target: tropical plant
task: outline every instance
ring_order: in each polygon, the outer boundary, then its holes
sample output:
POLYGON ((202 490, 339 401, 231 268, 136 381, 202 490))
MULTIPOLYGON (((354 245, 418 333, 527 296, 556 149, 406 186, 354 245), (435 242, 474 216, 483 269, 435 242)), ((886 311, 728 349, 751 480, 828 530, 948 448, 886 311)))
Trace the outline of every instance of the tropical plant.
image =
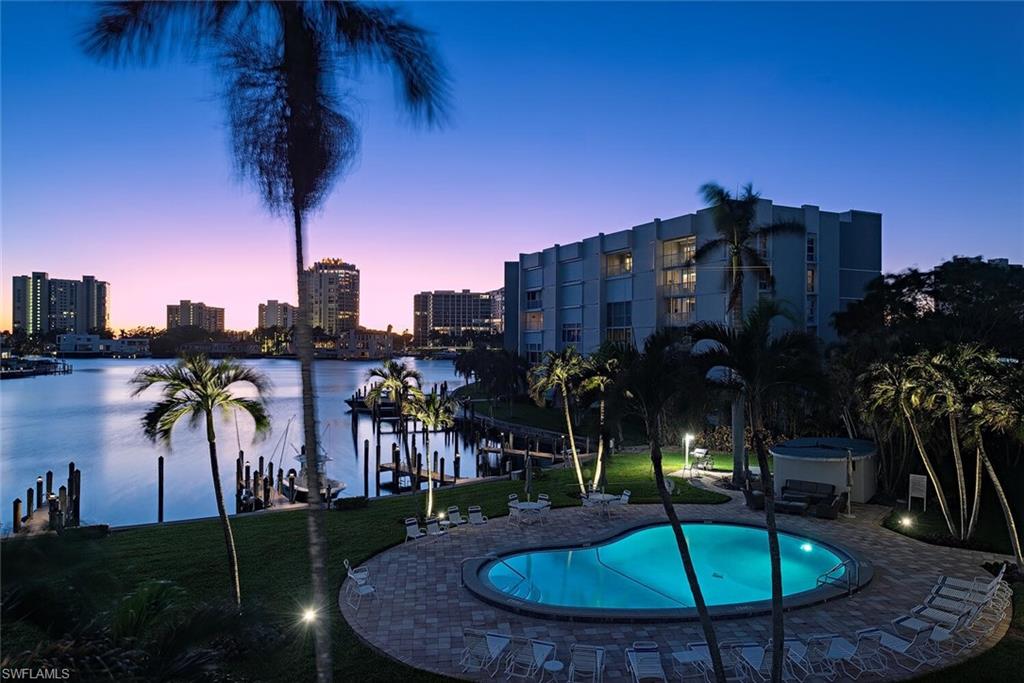
POLYGON ((686 387, 701 381, 689 349, 675 330, 667 329, 651 335, 646 341, 642 353, 631 352, 624 358, 621 381, 624 395, 643 419, 650 448, 652 465, 659 496, 672 528, 688 585, 691 591, 712 660, 715 679, 721 683, 726 680, 715 630, 705 603, 688 544, 666 483, 663 467, 662 436, 666 415, 677 401, 684 397, 686 387))
MULTIPOLYGON (((726 307, 732 326, 738 328, 742 326, 745 311, 743 293, 746 271, 750 272, 767 281, 770 289, 774 289, 774 280, 762 248, 769 238, 777 235, 805 233, 805 227, 799 222, 787 220, 774 221, 763 224, 757 223, 757 207, 760 197, 749 182, 736 197, 714 182, 701 185, 700 194, 712 210, 716 237, 697 246, 692 261, 698 264, 724 252, 726 256, 723 287, 728 293, 726 307)), ((733 484, 740 487, 746 470, 745 445, 743 437, 745 428, 744 401, 737 395, 732 404, 733 450, 733 484)))
POLYGON ((431 124, 442 121, 448 98, 448 79, 427 34, 388 6, 336 1, 312 2, 174 2, 125 0, 101 5, 84 38, 84 48, 91 56, 116 62, 151 62, 172 49, 209 56, 222 76, 235 159, 240 175, 252 181, 271 213, 289 216, 293 227, 298 304, 295 338, 300 365, 309 496, 309 546, 314 604, 321 617, 313 622, 318 680, 327 681, 331 675, 325 536, 321 511, 316 414, 309 298, 304 271, 304 222, 309 213, 321 206, 336 179, 349 167, 357 152, 358 126, 345 112, 335 84, 339 75, 351 74, 363 64, 385 64, 393 69, 399 85, 399 103, 412 114, 431 124))
MULTIPOLYGON (((388 396, 393 403, 396 415, 400 418, 396 425, 401 435, 401 442, 405 452, 407 469, 411 473, 416 471, 413 461, 413 453, 409 445, 407 419, 409 415, 405 408, 407 403, 421 391, 422 376, 420 372, 409 366, 406 362, 388 359, 380 367, 372 368, 367 372, 367 380, 371 383, 365 398, 367 404, 371 407, 377 406, 388 396)), ((412 474, 414 489, 419 487, 419 480, 412 474)))
POLYGON ((531 368, 529 376, 530 393, 539 406, 544 404, 546 395, 549 391, 555 391, 561 399, 577 481, 581 496, 587 495, 579 456, 575 441, 570 405, 571 398, 574 394, 584 368, 583 359, 574 346, 568 346, 561 351, 547 351, 541 363, 531 368))
POLYGON ((226 416, 237 411, 252 417, 256 437, 264 436, 270 429, 270 420, 265 408, 265 399, 269 391, 269 380, 259 371, 230 359, 212 362, 204 355, 187 355, 175 363, 141 368, 129 381, 134 387, 132 396, 137 396, 153 386, 161 386, 163 399, 148 409, 142 418, 143 432, 150 440, 169 445, 174 427, 186 416, 190 428, 197 428, 202 420, 205 425, 211 472, 218 515, 222 527, 227 555, 229 575, 236 604, 241 606, 241 595, 237 556, 232 530, 225 506, 219 470, 214 423, 214 412, 221 412, 226 416), (256 398, 238 397, 234 392, 237 387, 246 386, 256 391, 256 398))
POLYGON ((578 390, 581 395, 591 393, 597 393, 599 428, 597 458, 593 478, 593 487, 598 488, 605 483, 608 436, 606 425, 606 406, 608 402, 608 395, 613 389, 620 372, 619 359, 614 355, 599 351, 586 358, 578 390))
MULTIPOLYGON (((712 380, 722 384, 740 397, 751 420, 752 441, 757 456, 765 501, 765 511, 771 569, 772 605, 772 642, 781 643, 784 639, 781 561, 774 506, 774 482, 768 459, 768 449, 765 439, 767 408, 790 394, 819 389, 821 379, 815 338, 801 330, 772 335, 772 321, 786 313, 776 301, 761 300, 744 318, 740 326, 703 322, 690 327, 694 342, 708 342, 696 356, 712 374, 712 380)), ((772 680, 782 681, 783 648, 773 648, 772 663, 772 680)))
POLYGON ((433 389, 428 395, 421 392, 415 393, 405 407, 407 413, 423 424, 424 456, 427 463, 427 492, 426 517, 433 516, 433 484, 432 459, 429 444, 430 435, 431 431, 443 430, 454 426, 457 401, 449 395, 438 395, 433 389))

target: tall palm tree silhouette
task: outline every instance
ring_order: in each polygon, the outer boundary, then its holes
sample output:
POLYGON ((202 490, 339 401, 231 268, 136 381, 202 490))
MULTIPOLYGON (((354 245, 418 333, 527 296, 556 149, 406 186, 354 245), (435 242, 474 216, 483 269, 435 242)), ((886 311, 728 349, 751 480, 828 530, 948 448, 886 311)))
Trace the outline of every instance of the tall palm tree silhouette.
POLYGON ((321 206, 336 180, 354 160, 358 144, 357 124, 344 112, 335 82, 346 67, 349 72, 366 63, 388 65, 398 79, 400 104, 413 116, 429 124, 442 122, 448 102, 448 78, 427 34, 390 7, 338 1, 200 2, 114 2, 101 4, 81 40, 88 55, 117 64, 132 62, 150 63, 176 52, 188 57, 209 59, 224 82, 222 97, 228 110, 234 156, 239 175, 255 184, 266 206, 275 215, 290 217, 294 228, 296 276, 299 304, 294 336, 300 363, 309 496, 309 548, 314 606, 319 616, 313 623, 318 681, 332 677, 325 546, 316 456, 318 452, 312 342, 304 264, 304 222, 309 212, 321 206))

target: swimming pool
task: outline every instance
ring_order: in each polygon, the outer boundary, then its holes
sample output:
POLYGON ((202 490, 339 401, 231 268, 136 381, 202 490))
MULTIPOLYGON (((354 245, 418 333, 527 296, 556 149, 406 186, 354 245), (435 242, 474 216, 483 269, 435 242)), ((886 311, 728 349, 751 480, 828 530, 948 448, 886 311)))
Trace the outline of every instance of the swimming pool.
MULTIPOLYGON (((510 552, 476 565, 475 581, 466 581, 471 590, 487 600, 520 610, 554 616, 582 617, 595 616, 662 617, 691 618, 695 613, 693 597, 686 580, 671 527, 666 523, 631 530, 590 546, 534 549, 510 552)), ((738 524, 697 522, 683 525, 706 604, 717 614, 747 614, 770 609, 771 590, 767 532, 762 528, 738 524)), ((784 592, 790 606, 823 600, 835 595, 836 586, 818 586, 818 578, 833 569, 832 576, 842 577, 848 572, 860 574, 855 561, 845 567, 839 566, 852 557, 845 551, 800 536, 779 532, 784 592)))

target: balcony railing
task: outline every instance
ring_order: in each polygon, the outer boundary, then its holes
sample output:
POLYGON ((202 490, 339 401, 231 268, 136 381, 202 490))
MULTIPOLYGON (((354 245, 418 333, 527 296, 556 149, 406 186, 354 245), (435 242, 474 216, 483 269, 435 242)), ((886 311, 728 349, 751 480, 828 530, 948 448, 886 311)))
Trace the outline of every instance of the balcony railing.
POLYGON ((543 301, 539 299, 532 299, 534 300, 527 299, 525 305, 525 310, 539 310, 543 308, 543 301))
POLYGON ((683 327, 688 325, 693 321, 694 317, 692 313, 688 312, 676 312, 674 313, 664 313, 661 317, 661 324, 665 327, 683 327))
POLYGON ((676 297, 693 296, 695 287, 694 283, 690 282, 682 282, 680 283, 671 283, 662 285, 662 292, 665 297, 676 297))
POLYGON ((673 268, 693 265, 693 252, 675 252, 673 253, 667 253, 663 255, 663 268, 673 268))

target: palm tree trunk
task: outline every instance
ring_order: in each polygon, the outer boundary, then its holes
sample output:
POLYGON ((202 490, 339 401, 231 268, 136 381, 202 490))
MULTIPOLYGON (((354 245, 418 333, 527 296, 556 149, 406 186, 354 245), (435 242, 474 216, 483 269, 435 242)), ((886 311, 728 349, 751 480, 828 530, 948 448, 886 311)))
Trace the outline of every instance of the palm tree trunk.
POLYGON ((745 425, 744 402, 742 396, 737 396, 733 401, 731 407, 731 421, 733 456, 733 485, 738 488, 742 486, 746 476, 745 441, 745 425))
POLYGON ((605 404, 602 391, 602 397, 599 403, 599 424, 598 447, 598 452, 593 483, 595 488, 601 486, 605 470, 605 462, 604 464, 605 450, 604 444, 605 438, 605 404))
POLYGON ((950 411, 948 418, 950 432, 952 445, 952 450, 957 480, 959 498, 960 516, 960 540, 966 539, 967 523, 967 495, 964 470, 959 441, 955 416, 950 411))
POLYGON ((583 478, 581 465, 575 442, 569 406, 568 392, 566 386, 562 383, 561 390, 563 402, 564 414, 567 426, 568 434, 575 471, 581 495, 586 496, 586 488, 583 478))
POLYGON ((656 427, 649 423, 647 427, 650 440, 651 458, 657 487, 663 506, 672 528, 686 577, 694 602, 712 661, 715 680, 719 683, 725 683, 726 679, 714 626, 705 603, 688 545, 670 495, 666 487, 662 463, 663 458, 658 437, 655 431, 656 427))
POLYGON ((426 430, 425 424, 424 437, 424 456, 427 463, 427 506, 426 513, 427 517, 432 516, 433 504, 433 489, 432 466, 432 460, 429 445, 429 436, 426 430))
POLYGON ((935 490, 938 501, 949 531, 950 535, 956 537, 956 532, 949 511, 947 502, 936 472, 933 467, 927 455, 919 432, 906 405, 901 406, 905 417, 908 422, 914 441, 933 487, 935 490))
MULTIPOLYGON (((966 535, 967 540, 973 536, 980 511, 980 502, 982 490, 982 480, 984 475, 982 461, 981 448, 980 443, 976 448, 976 454, 974 491, 971 514, 966 535)), ((980 442, 981 437, 978 433, 977 438, 980 442)))
POLYGON ((781 556, 774 507, 774 489, 773 476, 769 468, 767 452, 762 436, 760 413, 753 405, 750 411, 752 419, 752 436, 760 470, 765 503, 765 514, 768 539, 771 577, 772 607, 772 681, 782 681, 782 672, 784 652, 782 645, 784 641, 784 621, 782 599, 782 585, 781 556))
POLYGON ((307 523, 309 541, 308 548, 311 568, 313 601, 317 616, 312 625, 314 639, 317 679, 321 683, 326 683, 331 680, 333 673, 329 626, 331 611, 327 598, 326 539, 320 493, 320 481, 318 465, 318 435, 315 406, 315 388, 312 368, 314 358, 310 320, 310 307, 309 294, 304 273, 303 220, 300 209, 293 209, 296 268, 299 302, 295 327, 301 379, 308 496, 307 523))
POLYGON ((236 549, 229 519, 224 502, 219 472, 212 411, 207 410, 205 415, 210 459, 210 463, 218 514, 221 524, 227 553, 229 577, 230 577, 236 606, 240 609, 241 605, 240 580, 239 575, 236 549))
POLYGON ((1022 554, 1021 542, 1017 530, 1012 511, 1005 493, 997 475, 984 449, 983 442, 979 436, 979 452, 987 472, 995 490, 1003 512, 1015 560, 1019 571, 1024 571, 1024 554, 1022 554))

